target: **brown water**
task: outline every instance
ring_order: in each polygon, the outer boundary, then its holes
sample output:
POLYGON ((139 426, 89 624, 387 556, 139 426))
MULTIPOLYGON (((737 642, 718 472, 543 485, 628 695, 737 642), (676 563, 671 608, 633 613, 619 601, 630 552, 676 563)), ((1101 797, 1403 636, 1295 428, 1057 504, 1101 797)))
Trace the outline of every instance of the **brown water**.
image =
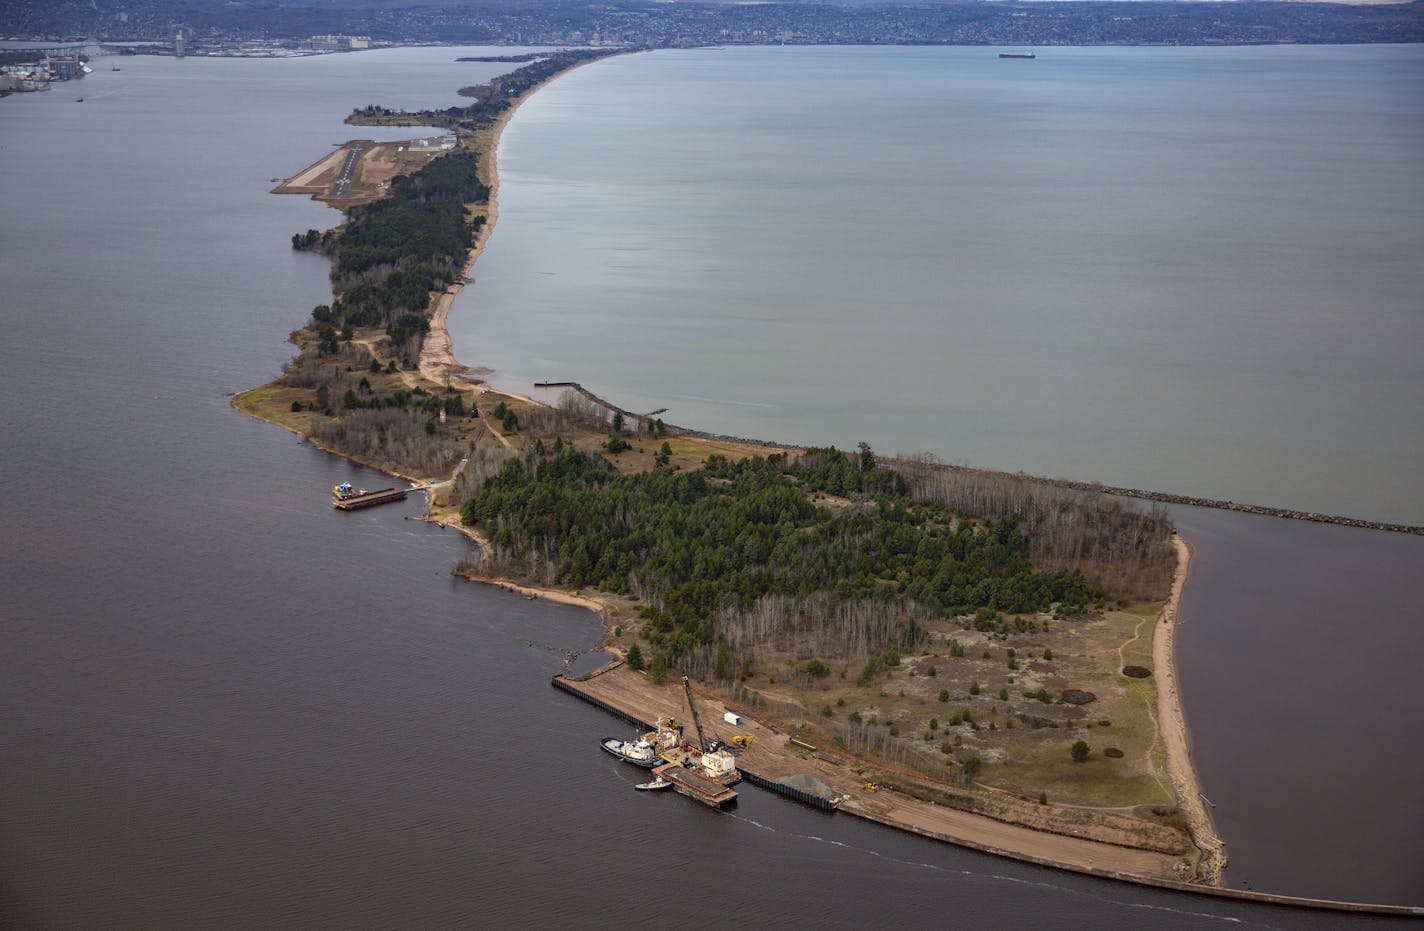
POLYGON ((1424 744, 1415 668, 1424 656, 1424 632, 1416 582, 1424 563, 1424 538, 1190 508, 1173 508, 1173 518, 1195 548, 1177 644, 1178 663, 1196 764, 1219 831, 1228 842, 1230 886, 1310 896, 1424 904, 1424 744))
MULTIPOLYGON (((349 514, 332 511, 325 490, 339 479, 381 480, 228 408, 228 393, 270 378, 289 351, 282 336, 327 295, 324 262, 288 249, 290 232, 332 222, 335 214, 301 199, 268 197, 269 178, 290 174, 349 132, 338 120, 351 106, 428 97, 444 106, 453 50, 419 50, 295 62, 134 60, 86 79, 83 108, 54 93, 0 101, 4 222, 1 226, 0 470, 11 489, 0 547, 0 927, 625 927, 646 922, 649 897, 672 902, 656 916, 686 926, 1100 927, 1104 925, 1337 927, 1339 918, 1207 900, 1066 875, 925 841, 841 816, 825 816, 748 787, 733 815, 631 791, 641 774, 597 750, 597 738, 623 732, 615 720, 548 687, 566 650, 590 648, 599 628, 586 613, 455 582, 447 572, 464 543, 412 520, 420 501, 349 514)), ((1198 749, 1272 744, 1273 731, 1240 737, 1207 717, 1197 734, 1198 749)), ((1366 844, 1346 855, 1371 867, 1399 854, 1366 844)), ((1366 793, 1363 803, 1394 813, 1399 806, 1366 793)), ((1198 672, 1183 669, 1191 699, 1198 672)))

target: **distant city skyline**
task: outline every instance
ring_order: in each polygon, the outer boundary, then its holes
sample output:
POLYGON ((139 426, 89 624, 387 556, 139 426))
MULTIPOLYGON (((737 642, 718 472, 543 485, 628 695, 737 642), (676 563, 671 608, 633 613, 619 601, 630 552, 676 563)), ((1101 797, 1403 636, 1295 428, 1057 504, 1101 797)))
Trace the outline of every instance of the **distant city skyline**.
POLYGON ((367 35, 377 44, 437 43, 669 47, 742 44, 929 45, 1199 45, 1409 43, 1424 41, 1424 1, 1360 0, 1348 3, 1230 0, 997 0, 993 2, 737 3, 655 3, 644 0, 620 0, 595 7, 554 3, 447 2, 440 5, 398 7, 355 0, 337 9, 311 1, 278 7, 207 0, 125 0, 97 5, 85 0, 12 0, 2 28, 7 38, 93 38, 112 43, 171 40, 181 30, 189 51, 248 41, 295 42, 325 35, 367 35))

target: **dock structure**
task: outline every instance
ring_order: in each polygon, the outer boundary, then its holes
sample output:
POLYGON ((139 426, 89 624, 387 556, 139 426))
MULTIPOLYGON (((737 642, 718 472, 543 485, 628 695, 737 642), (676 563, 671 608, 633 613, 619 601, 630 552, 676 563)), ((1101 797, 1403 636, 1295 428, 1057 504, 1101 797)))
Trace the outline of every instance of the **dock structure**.
MULTIPOLYGON (((593 705, 644 731, 654 730, 660 707, 667 709, 661 699, 652 696, 663 694, 642 676, 629 680, 630 672, 622 662, 615 662, 584 676, 570 678, 557 674, 550 680, 553 687, 593 705), (631 696, 626 688, 629 681, 638 682, 648 690, 644 701, 631 696), (604 675, 622 681, 623 687, 601 688, 600 683, 604 675)), ((787 781, 789 777, 805 771, 805 761, 798 758, 786 759, 770 749, 778 742, 777 730, 745 716, 738 716, 738 728, 756 736, 749 749, 737 751, 736 770, 741 778, 761 788, 793 799, 828 813, 835 812, 847 796, 834 794, 819 796, 787 781)), ((725 705, 710 705, 706 698, 698 693, 704 705, 703 711, 725 711, 725 705)), ((864 779, 842 778, 844 784, 859 786, 864 779)))
POLYGON ((534 387, 542 389, 567 388, 582 395, 591 401, 610 411, 621 415, 626 419, 635 420, 641 423, 647 423, 658 415, 667 412, 668 408, 664 407, 647 413, 638 413, 624 409, 593 393, 577 382, 569 381, 543 381, 534 383, 534 387))
POLYGON ((333 506, 338 509, 345 510, 354 510, 404 500, 409 493, 408 489, 392 487, 375 491, 360 493, 345 497, 339 496, 334 497, 333 506))
POLYGON ((738 793, 677 763, 667 763, 653 769, 654 774, 673 784, 675 791, 715 808, 726 808, 735 803, 738 793))

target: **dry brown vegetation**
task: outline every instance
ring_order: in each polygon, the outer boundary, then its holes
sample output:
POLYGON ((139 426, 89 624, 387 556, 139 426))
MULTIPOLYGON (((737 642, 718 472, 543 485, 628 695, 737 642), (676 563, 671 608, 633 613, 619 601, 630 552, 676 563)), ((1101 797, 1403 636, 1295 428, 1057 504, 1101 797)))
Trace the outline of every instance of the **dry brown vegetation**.
POLYGON ((1164 599, 1170 589, 1175 559, 1171 542, 1172 523, 1163 505, 1131 506, 1100 493, 1055 486, 1029 476, 987 471, 946 464, 932 455, 923 453, 885 461, 907 478, 912 496, 944 504, 968 515, 994 517, 1018 514, 1036 567, 1043 569, 1077 569, 1116 599, 1164 599))
POLYGON ((1157 735, 1155 679, 1131 679, 1120 674, 1120 664, 1150 664, 1151 637, 1160 603, 1143 603, 1074 619, 1034 616, 1002 633, 965 616, 950 619, 916 618, 928 633, 924 644, 911 652, 867 661, 865 648, 898 620, 884 605, 760 604, 757 611, 724 618, 732 637, 750 637, 761 647, 756 665, 734 681, 715 685, 735 703, 754 710, 793 734, 905 771, 964 786, 991 786, 1035 802, 1043 792, 1053 803, 1129 812, 1137 805, 1171 812, 1175 801, 1163 772, 1165 748, 1157 735), (820 621, 829 618, 833 629, 862 638, 844 643, 846 659, 833 659, 824 649, 820 621), (1069 749, 1082 738, 1092 750, 1086 763, 1073 762, 1069 749), (1078 705, 1062 699, 1071 689, 1090 694, 1093 700, 1078 705), (1119 749, 1121 757, 1104 757, 1107 748, 1119 749))

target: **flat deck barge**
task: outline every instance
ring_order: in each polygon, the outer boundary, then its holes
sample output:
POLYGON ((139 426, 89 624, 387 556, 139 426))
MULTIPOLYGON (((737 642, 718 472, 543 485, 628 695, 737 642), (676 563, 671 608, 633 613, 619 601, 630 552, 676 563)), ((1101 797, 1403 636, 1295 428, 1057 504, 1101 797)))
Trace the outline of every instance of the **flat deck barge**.
POLYGON ((668 763, 652 769, 655 774, 672 783, 675 790, 680 793, 714 808, 727 808, 736 801, 737 793, 733 790, 700 775, 676 763, 668 763))
POLYGON ((410 490, 392 487, 375 491, 355 493, 346 495, 338 494, 333 495, 333 506, 338 509, 345 510, 352 510, 404 500, 407 496, 410 490))

